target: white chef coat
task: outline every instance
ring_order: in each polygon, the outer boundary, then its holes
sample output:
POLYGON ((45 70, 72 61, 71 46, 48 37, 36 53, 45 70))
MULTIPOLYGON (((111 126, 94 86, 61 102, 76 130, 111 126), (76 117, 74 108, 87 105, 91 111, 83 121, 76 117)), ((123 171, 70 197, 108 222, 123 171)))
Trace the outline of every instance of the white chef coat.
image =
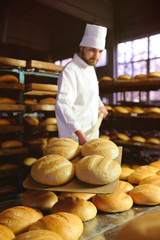
MULTIPOLYGON (((92 132, 92 128, 98 119, 98 115, 99 107, 104 105, 100 99, 99 94, 99 89, 98 82, 95 70, 93 66, 90 66, 85 62, 76 54, 74 54, 73 60, 66 65, 62 71, 59 77, 58 82, 58 92, 56 100, 56 105, 55 109, 58 128, 59 136, 61 138, 69 137, 77 141, 79 140, 74 132, 77 130, 81 130, 89 137, 90 133, 92 132)), ((97 132, 97 137, 99 137, 99 132, 97 132)))

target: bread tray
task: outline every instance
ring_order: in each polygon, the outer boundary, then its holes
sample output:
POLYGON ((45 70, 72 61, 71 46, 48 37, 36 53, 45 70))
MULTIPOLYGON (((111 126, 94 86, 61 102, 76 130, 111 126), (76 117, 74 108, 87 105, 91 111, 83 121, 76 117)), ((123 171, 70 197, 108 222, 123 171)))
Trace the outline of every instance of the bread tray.
MULTIPOLYGON (((51 186, 42 184, 37 182, 32 178, 30 174, 25 178, 25 179, 23 183, 23 187, 27 189, 28 189, 47 190, 61 192, 75 192, 92 193, 101 194, 112 193, 116 191, 117 191, 119 183, 119 178, 117 179, 113 182, 109 184, 103 185, 97 185, 89 184, 82 182, 75 177, 74 176, 73 180, 66 184, 57 186, 51 186)), ((122 147, 118 147, 119 149, 119 156, 114 160, 121 164, 122 152, 122 147)))

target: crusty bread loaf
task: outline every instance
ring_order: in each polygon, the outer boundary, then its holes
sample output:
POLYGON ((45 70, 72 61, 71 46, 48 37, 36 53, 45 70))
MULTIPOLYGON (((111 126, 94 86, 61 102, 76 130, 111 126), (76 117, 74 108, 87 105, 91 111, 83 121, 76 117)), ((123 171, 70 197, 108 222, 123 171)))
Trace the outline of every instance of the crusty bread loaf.
POLYGON ((120 180, 119 183, 119 188, 118 189, 122 191, 127 193, 135 187, 131 184, 129 182, 120 180))
POLYGON ((48 125, 57 124, 57 122, 56 118, 52 117, 54 118, 50 117, 52 118, 47 118, 43 120, 41 120, 39 124, 40 126, 44 126, 48 125))
POLYGON ((108 135, 100 135, 100 138, 104 138, 110 140, 110 136, 108 135))
POLYGON ((129 166, 123 166, 122 164, 121 168, 121 172, 120 179, 123 180, 128 180, 128 177, 136 170, 133 169, 129 166))
POLYGON ((159 169, 148 165, 143 165, 145 166, 141 166, 139 167, 131 174, 130 175, 128 178, 128 181, 131 183, 135 184, 139 184, 141 180, 149 176, 153 176, 157 174, 156 173, 158 170, 159 169))
POLYGON ((152 162, 148 165, 151 166, 158 168, 160 171, 160 160, 159 160, 152 162))
POLYGON ((47 215, 42 218, 35 223, 30 227, 30 230, 43 229, 45 229, 53 231, 60 235, 63 239, 64 240, 75 240, 79 238, 83 231, 83 223, 81 219, 76 215, 71 213, 64 212, 60 212, 58 213, 47 215))
POLYGON ((131 80, 132 78, 132 77, 126 74, 124 74, 119 76, 118 75, 117 80, 131 80))
POLYGON ((21 142, 18 140, 7 140, 1 143, 1 148, 5 149, 6 148, 15 148, 22 147, 23 146, 22 142, 21 142))
POLYGON ((131 112, 130 111, 127 107, 121 106, 115 106, 114 109, 114 111, 121 113, 127 114, 131 112))
POLYGON ((25 99, 24 102, 24 104, 29 105, 36 105, 37 103, 35 100, 31 99, 25 99))
POLYGON ((129 192, 129 194, 132 198, 134 203, 142 205, 155 205, 160 204, 160 187, 156 185, 150 184, 140 184, 142 185, 138 185, 133 189, 129 192))
POLYGON ((133 106, 131 112, 134 113, 141 114, 145 113, 145 110, 142 108, 138 106, 134 106, 134 108, 133 106))
POLYGON ((9 227, 13 232, 16 236, 17 235, 26 231, 29 229, 30 225, 38 220, 43 217, 42 213, 38 210, 33 209, 33 208, 21 206, 14 206, 16 207, 12 207, 5 210, 0 213, 0 224, 2 224, 9 227))
POLYGON ((157 71, 153 72, 149 72, 147 75, 147 77, 160 77, 160 72, 155 72, 157 71))
POLYGON ((6 75, 1 75, 0 78, 0 82, 7 83, 18 83, 19 81, 17 77, 13 75, 9 74, 4 74, 6 75))
POLYGON ((100 155, 89 155, 79 160, 75 167, 75 171, 77 178, 83 182, 98 185, 108 184, 114 181, 120 176, 121 172, 121 168, 120 164, 116 161, 108 157, 104 157, 100 155))
POLYGON ((150 176, 145 178, 141 180, 139 184, 141 185, 142 184, 151 184, 156 185, 160 187, 160 176, 156 175, 157 176, 150 176))
POLYGON ((86 200, 90 200, 92 197, 96 195, 97 194, 91 193, 86 193, 72 192, 61 192, 59 198, 61 199, 70 197, 68 198, 73 197, 74 197, 86 200))
POLYGON ((56 103, 56 98, 47 97, 49 98, 45 98, 39 101, 41 102, 38 103, 43 104, 48 104, 55 105, 56 103))
POLYGON ((110 140, 102 138, 97 138, 99 139, 94 139, 87 142, 82 146, 81 151, 82 156, 95 155, 101 155, 105 157, 107 157, 113 159, 117 158, 119 154, 119 150, 116 144, 110 140))
POLYGON ((149 107, 148 113, 155 113, 159 114, 160 112, 160 107, 151 107, 150 109, 149 107))
POLYGON ((68 160, 62 156, 53 154, 55 155, 49 155, 42 157, 39 159, 32 165, 31 170, 31 175, 34 180, 40 183, 54 186, 64 184, 70 181, 74 176, 74 168, 72 163, 68 160))
POLYGON ((105 107, 107 110, 108 111, 112 111, 112 107, 109 105, 105 105, 105 107))
POLYGON ((143 214, 129 221, 122 226, 116 235, 115 240, 155 240, 159 240, 160 222, 160 211, 153 211, 155 212, 151 212, 143 214))
POLYGON ((131 138, 127 135, 123 133, 117 133, 116 136, 117 138, 122 140, 125 141, 129 141, 130 139, 131 138))
POLYGON ((148 76, 145 74, 138 74, 134 76, 134 79, 144 79, 148 76))
POLYGON ((0 118, 0 126, 6 126, 9 125, 7 126, 11 125, 11 124, 10 120, 2 118, 0 118))
POLYGON ((45 145, 46 147, 47 143, 47 138, 43 137, 39 137, 35 138, 28 140, 28 144, 31 145, 45 145))
POLYGON ((67 212, 75 214, 80 218, 83 222, 88 221, 94 218, 97 214, 97 209, 94 204, 90 201, 79 198, 71 197, 72 198, 68 198, 60 199, 59 201, 53 205, 52 209, 52 213, 63 212, 67 212))
POLYGON ((37 118, 33 116, 28 115, 24 117, 25 123, 26 121, 29 125, 34 126, 38 126, 39 124, 39 120, 37 118))
POLYGON ((80 151, 80 147, 78 143, 75 141, 69 138, 57 138, 52 141, 45 147, 43 151, 43 155, 56 154, 60 155, 70 160, 74 158, 78 155, 80 151))
POLYGON ((26 158, 25 158, 23 163, 25 164, 23 165, 30 166, 35 162, 37 161, 37 158, 32 157, 28 157, 26 158))
POLYGON ((0 104, 16 104, 16 101, 10 98, 0 98, 0 104))
POLYGON ((63 240, 61 236, 55 232, 47 230, 39 229, 41 230, 35 230, 29 231, 25 233, 19 234, 21 235, 15 236, 17 237, 13 239, 16 240, 63 240))
POLYGON ((160 144, 160 139, 153 137, 149 138, 148 138, 146 142, 152 144, 160 144))
POLYGON ((3 240, 10 240, 14 238, 15 236, 11 229, 8 227, 4 225, 0 224, 0 239, 3 240))
POLYGON ((38 208, 40 210, 51 210, 51 209, 56 202, 58 201, 58 197, 57 196, 54 192, 45 190, 41 190, 29 189, 22 194, 20 198, 20 201, 23 206, 33 207, 34 208, 38 208))
POLYGON ((134 136, 130 138, 132 139, 131 140, 135 142, 145 143, 146 141, 146 139, 144 137, 140 136, 134 136))
POLYGON ((107 76, 104 76, 100 78, 99 81, 112 81, 113 79, 111 77, 107 76))
POLYGON ((92 198, 92 202, 94 203, 98 210, 102 211, 103 212, 120 212, 128 210, 132 207, 133 203, 133 201, 131 197, 126 193, 122 191, 119 190, 115 192, 110 194, 97 194, 92 198))

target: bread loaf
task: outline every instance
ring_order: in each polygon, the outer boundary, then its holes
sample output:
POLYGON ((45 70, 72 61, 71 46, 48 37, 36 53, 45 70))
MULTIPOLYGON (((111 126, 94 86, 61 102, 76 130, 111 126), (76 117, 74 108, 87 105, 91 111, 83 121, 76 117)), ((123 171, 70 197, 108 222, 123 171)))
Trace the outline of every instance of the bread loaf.
POLYGON ((41 121, 40 121, 39 125, 41 126, 44 126, 48 125, 57 124, 57 122, 56 118, 47 118, 41 121))
POLYGON ((151 107, 148 111, 148 113, 154 113, 159 114, 160 112, 160 107, 151 107))
POLYGON ((47 230, 31 230, 33 231, 29 231, 25 233, 23 233, 19 235, 15 238, 13 239, 16 240, 63 240, 61 236, 55 232, 47 230))
POLYGON ((73 178, 74 174, 74 169, 73 165, 70 161, 63 157, 59 155, 48 155, 39 159, 32 165, 31 170, 31 175, 34 180, 40 183, 54 186, 64 184, 68 182, 73 178))
POLYGON ((71 213, 64 212, 60 212, 58 213, 47 215, 42 218, 35 223, 30 227, 30 230, 46 229, 55 232, 61 236, 63 240, 78 240, 83 231, 83 223, 81 219, 76 215, 71 213))
POLYGON ((160 220, 160 211, 153 211, 155 212, 151 212, 143 214, 129 221, 122 226, 116 235, 115 240, 155 240, 159 240, 160 220))
POLYGON ((145 143, 146 141, 146 139, 144 137, 140 136, 134 136, 130 139, 135 142, 145 143))
POLYGON ((77 178, 83 182, 98 185, 108 184, 114 181, 119 177, 121 173, 121 169, 120 164, 116 161, 111 159, 111 158, 100 156, 102 155, 89 155, 91 156, 87 156, 78 161, 78 162, 75 167, 75 171, 77 178))
POLYGON ((61 199, 66 198, 70 197, 68 198, 73 197, 78 198, 86 200, 90 200, 92 197, 96 195, 97 194, 91 193, 86 193, 72 192, 61 192, 59 198, 61 199))
POLYGON ((43 104, 48 104, 55 105, 56 103, 56 98, 45 98, 39 101, 41 102, 38 103, 43 104))
POLYGON ((0 118, 0 126, 7 126, 11 125, 11 124, 10 120, 2 118, 0 118))
POLYGON ((10 240, 14 238, 15 236, 11 229, 8 227, 4 225, 0 224, 0 239, 3 240, 10 240))
POLYGON ((114 111, 121 113, 127 114, 131 112, 130 111, 128 108, 121 106, 115 106, 114 109, 114 111))
POLYGON ((7 74, 3 75, 1 75, 0 78, 0 82, 7 83, 18 83, 19 81, 17 77, 13 75, 7 74))
POLYGON ((18 140, 7 140, 1 143, 1 148, 5 149, 6 148, 15 148, 22 147, 23 146, 22 142, 21 142, 18 140))
POLYGON ((38 126, 39 125, 39 121, 36 117, 32 116, 28 116, 30 115, 24 117, 25 123, 26 121, 29 125, 34 126, 38 126))
POLYGON ((5 164, 1 164, 0 167, 0 171, 9 170, 11 170, 19 168, 19 165, 15 163, 3 163, 5 164))
POLYGON ((144 79, 148 76, 145 74, 137 74, 139 75, 135 75, 134 78, 135 79, 144 79))
POLYGON ((141 180, 139 184, 141 185, 142 184, 151 184, 156 185, 160 187, 160 176, 156 175, 157 176, 151 176, 147 177, 142 180, 141 180))
POLYGON ((136 106, 132 107, 132 113, 142 114, 145 113, 144 109, 140 107, 136 106))
POLYGON ((67 212, 75 214, 80 218, 83 222, 88 221, 94 218, 97 214, 97 209, 93 203, 87 200, 85 200, 80 198, 70 197, 72 198, 67 198, 61 199, 56 203, 53 205, 52 209, 52 213, 63 212, 67 212))
POLYGON ((121 180, 128 180, 128 178, 135 170, 128 166, 123 166, 122 164, 121 168, 121 172, 120 177, 121 180))
POLYGON ((120 180, 119 183, 119 188, 118 189, 122 191, 127 193, 133 189, 135 187, 133 185, 126 181, 124 181, 120 180))
POLYGON ((158 168, 160 171, 160 160, 159 160, 152 162, 148 165, 151 166, 158 168))
POLYGON ((113 79, 111 77, 107 76, 104 76, 100 78, 99 81, 112 81, 113 79))
POLYGON ((41 190, 29 189, 22 194, 20 198, 20 201, 23 206, 33 207, 34 208, 38 208, 38 209, 43 211, 44 210, 51 210, 51 209, 56 202, 58 201, 58 197, 57 196, 54 192, 45 190, 41 190))
POLYGON ((58 138, 52 141, 45 147, 43 151, 43 155, 57 154, 62 156, 70 160, 74 158, 79 154, 80 150, 79 144, 75 141, 69 138, 58 138))
POLYGON ((154 77, 152 78, 156 77, 160 77, 160 72, 149 72, 147 75, 147 77, 154 77))
POLYGON ((132 77, 126 74, 124 74, 119 76, 118 76, 117 80, 131 80, 132 78, 132 77))
POLYGON ((28 157, 26 158, 25 158, 23 163, 25 164, 23 165, 30 166, 35 162, 37 161, 37 158, 32 157, 28 157))
POLYGON ((129 141, 130 139, 131 138, 127 135, 122 133, 117 133, 116 137, 119 139, 123 140, 124 141, 129 141))
POLYGON ((126 193, 119 190, 114 193, 108 194, 97 194, 92 198, 92 202, 94 203, 98 210, 102 211, 103 212, 120 212, 125 211, 131 208, 133 204, 133 201, 131 197, 126 193))
POLYGON ((38 103, 34 100, 32 99, 31 99, 25 99, 24 102, 24 104, 29 105, 34 105, 38 103))
POLYGON ((94 139, 87 142, 82 146, 81 151, 82 156, 95 155, 101 155, 105 157, 107 157, 113 159, 117 158, 119 154, 119 150, 116 144, 110 140, 102 138, 97 138, 99 139, 94 139))
POLYGON ((0 104, 16 104, 16 101, 10 98, 0 98, 0 104))
POLYGON ((43 217, 42 213, 38 210, 36 210, 32 208, 21 206, 14 206, 16 207, 12 207, 5 210, 0 213, 0 224, 4 225, 8 227, 12 230, 15 235, 17 235, 26 231, 29 229, 30 225, 38 220, 43 217))
POLYGON ((156 185, 150 184, 140 184, 142 185, 138 185, 133 189, 129 192, 129 194, 132 198, 134 203, 142 205, 155 205, 160 204, 160 187, 156 185))
POLYGON ((160 139, 152 137, 147 139, 147 143, 154 144, 160 144, 160 139))

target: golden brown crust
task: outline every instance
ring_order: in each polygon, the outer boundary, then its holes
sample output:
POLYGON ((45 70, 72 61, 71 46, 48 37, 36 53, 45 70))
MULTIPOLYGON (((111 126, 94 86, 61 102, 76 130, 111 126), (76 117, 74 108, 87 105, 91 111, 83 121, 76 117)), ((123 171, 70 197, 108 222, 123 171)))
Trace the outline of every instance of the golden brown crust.
POLYGON ((13 75, 8 74, 0 76, 0 82, 9 83, 18 83, 19 81, 17 77, 13 75))
POLYGON ((40 121, 39 125, 41 126, 44 126, 48 125, 57 124, 57 122, 56 118, 47 118, 41 121, 40 121))
POLYGON ((29 158, 25 158, 23 163, 25 164, 23 165, 30 166, 35 162, 37 161, 37 158, 31 157, 27 157, 29 158))
POLYGON ((38 103, 43 104, 48 104, 55 105, 56 103, 56 98, 45 98, 39 101, 41 102, 38 103))
POLYGON ((13 232, 16 236, 17 235, 26 231, 29 229, 30 225, 38 220, 43 217, 42 213, 38 210, 36 210, 32 208, 21 206, 17 206, 15 207, 9 208, 5 210, 0 213, 0 224, 2 224, 9 227, 13 232))
POLYGON ((104 76, 100 78, 99 81, 112 81, 113 79, 111 77, 107 76, 104 76))
POLYGON ((154 144, 160 144, 160 139, 152 137, 147 139, 147 143, 154 144))
POLYGON ((95 139, 91 140, 83 145, 81 149, 81 152, 82 156, 95 155, 101 155, 105 157, 110 157, 108 158, 115 159, 119 154, 119 150, 116 144, 110 140, 103 138, 97 138, 99 139, 95 139))
POLYGON ((26 206, 40 209, 41 210, 51 210, 51 209, 56 202, 58 201, 58 197, 57 196, 54 192, 45 190, 46 191, 41 190, 37 190, 31 189, 26 191, 21 195, 20 201, 23 206, 26 206))
POLYGON ((26 121, 29 125, 34 126, 38 126, 39 125, 39 121, 36 117, 32 116, 28 116, 30 115, 24 117, 25 123, 26 121))
POLYGON ((60 199, 57 203, 56 202, 52 208, 52 213, 63 212, 67 212, 75 214, 80 218, 83 222, 88 221, 94 218, 97 214, 97 209, 93 203, 89 201, 80 198, 70 197, 72 198, 68 198, 60 199))
POLYGON ((119 76, 118 75, 117 80, 131 80, 132 78, 132 77, 126 74, 124 74, 119 76))
POLYGON ((121 172, 120 179, 123 180, 127 180, 128 178, 135 170, 133 169, 128 166, 121 166, 121 172))
POLYGON ((134 136, 130 139, 135 142, 145 143, 146 141, 146 139, 144 137, 140 136, 134 136))
POLYGON ((147 74, 148 79, 150 77, 160 77, 160 72, 151 72, 147 74))
POLYGON ((75 141, 69 138, 57 138, 50 142, 43 151, 43 155, 56 154, 60 155, 70 160, 74 158, 79 154, 80 150, 79 144, 75 141))
POLYGON ((70 181, 74 176, 74 169, 73 165, 70 161, 63 157, 59 155, 54 155, 48 155, 43 157, 39 159, 32 165, 31 170, 31 175, 34 180, 40 183, 50 185, 56 186, 57 185, 61 185, 66 183, 70 181))
POLYGON ((96 195, 97 194, 91 193, 86 193, 72 192, 61 192, 59 198, 61 199, 70 197, 68 198, 73 197, 74 197, 86 200, 90 200, 92 197, 96 195))
POLYGON ((52 214, 44 216, 43 218, 39 220, 30 227, 30 230, 43 229, 45 229, 53 231, 60 235, 64 240, 74 240, 79 238, 83 231, 83 225, 82 221, 77 215, 65 212, 60 212, 58 213, 52 214))
POLYGON ((135 79, 144 79, 148 76, 145 74, 137 74, 139 75, 135 75, 134 78, 135 79))
POLYGON ((118 189, 122 191, 127 193, 135 187, 131 184, 129 182, 120 180, 119 183, 119 188, 118 189))
POLYGON ((102 211, 103 212, 120 212, 125 211, 131 208, 133 204, 133 201, 131 197, 126 193, 118 190, 114 193, 108 194, 98 194, 92 198, 92 202, 94 203, 98 210, 102 211))
POLYGON ((24 102, 24 104, 29 105, 36 105, 37 103, 35 100, 31 99, 25 99, 24 102))
POLYGON ((4 225, 0 224, 0 239, 3 240, 10 240, 14 238, 15 236, 11 229, 8 227, 4 225))
POLYGON ((10 98, 0 98, 0 104, 16 104, 16 101, 10 98))
POLYGON ((2 118, 0 118, 0 126, 6 126, 9 125, 7 126, 11 125, 11 124, 10 120, 2 118))
POLYGON ((55 232, 47 230, 43 230, 44 229, 40 230, 35 230, 29 231, 25 233, 23 233, 17 236, 14 240, 63 240, 62 237, 55 232))
POLYGON ((141 180, 139 184, 141 185, 142 184, 151 184, 156 185, 160 187, 160 176, 156 175, 157 176, 150 176, 145 178, 141 180))
POLYGON ((24 146, 23 145, 20 141, 16 140, 8 140, 1 143, 1 148, 5 149, 6 148, 16 148, 24 146))
POLYGON ((83 182, 98 185, 108 184, 114 181, 120 176, 121 172, 121 168, 119 163, 118 162, 107 157, 104 157, 100 155, 89 155, 79 160, 75 167, 75 171, 77 178, 83 182))
POLYGON ((122 133, 117 133, 116 137, 119 139, 123 140, 124 141, 129 141, 130 139, 131 138, 127 135, 122 133))

